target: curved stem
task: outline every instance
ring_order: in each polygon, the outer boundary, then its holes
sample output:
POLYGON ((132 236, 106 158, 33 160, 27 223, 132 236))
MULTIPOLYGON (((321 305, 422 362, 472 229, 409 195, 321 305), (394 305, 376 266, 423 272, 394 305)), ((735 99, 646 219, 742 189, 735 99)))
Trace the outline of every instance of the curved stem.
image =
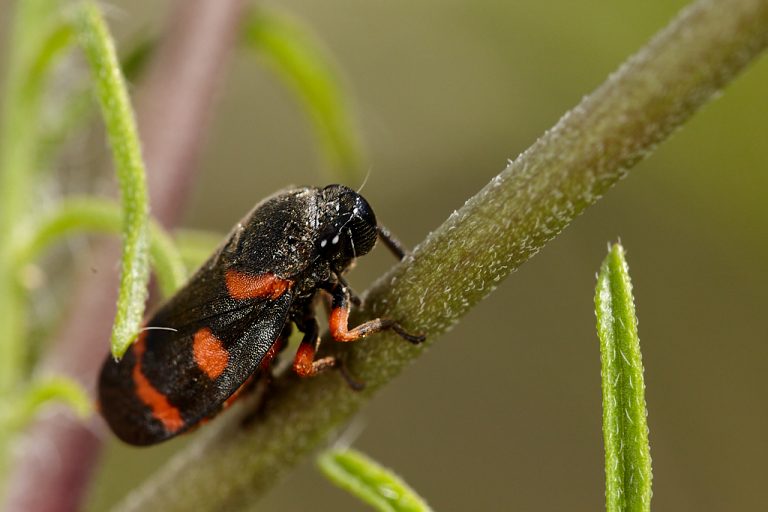
MULTIPOLYGON (((67 198, 57 205, 55 210, 38 221, 35 227, 29 231, 29 237, 19 244, 13 254, 13 263, 16 269, 33 260, 50 245, 62 238, 77 232, 89 232, 120 233, 122 222, 122 213, 115 201, 86 197, 84 198, 67 198)), ((153 267, 163 294, 168 297, 186 281, 186 270, 180 254, 168 234, 155 222, 150 222, 149 230, 150 234, 149 251, 153 267)))
MULTIPOLYGON (((14 22, 10 43, 12 50, 8 58, 8 69, 3 78, 4 82, 0 123, 0 395, 11 393, 21 380, 24 362, 27 355, 23 341, 26 329, 23 310, 23 297, 15 286, 9 257, 17 223, 27 209, 32 196, 33 177, 35 173, 36 153, 39 147, 39 133, 40 113, 45 83, 58 54, 67 48, 71 33, 58 15, 54 0, 31 0, 15 4, 14 22)), ((1 439, 0 445, 6 445, 1 439)))
MULTIPOLYGON (((408 257, 374 285, 368 296, 365 317, 388 315, 403 322, 410 331, 428 334, 428 345, 571 222, 581 211, 595 202, 635 164, 675 130, 761 52, 768 43, 768 0, 700 0, 684 11, 605 82, 437 229, 408 257)), ((238 509, 253 501, 351 415, 376 391, 423 351, 391 335, 383 335, 374 341, 334 346, 346 360, 351 372, 364 378, 368 387, 362 393, 352 393, 336 374, 301 382, 289 374, 279 380, 262 422, 248 429, 241 428, 236 410, 208 426, 199 438, 125 501, 119 510, 209 510, 238 509)))
POLYGON ((99 9, 91 0, 84 0, 76 9, 75 24, 81 46, 89 63, 106 130, 112 151, 112 157, 120 188, 123 211, 123 250, 120 283, 117 307, 111 340, 112 352, 115 357, 121 357, 137 335, 144 313, 149 277, 149 207, 144 164, 133 110, 111 36, 99 9))
POLYGON ((264 54, 273 69, 296 94, 304 104, 304 110, 310 114, 319 144, 329 164, 331 177, 335 180, 351 185, 361 181, 362 146, 354 120, 352 107, 333 59, 323 51, 320 41, 313 37, 309 29, 286 15, 272 9, 261 7, 251 13, 244 28, 245 40, 250 46, 264 54))
MULTIPOLYGON (((142 99, 137 109, 147 168, 152 210, 155 217, 166 227, 173 226, 180 212, 200 154, 202 134, 208 126, 204 121, 218 85, 225 76, 243 6, 243 0, 177 0, 170 14, 171 26, 158 49, 151 77, 143 85, 142 99), (168 84, 173 84, 174 90, 167 91, 168 84), (184 76, 181 80, 168 78, 184 76)), ((9 493, 4 509, 32 512, 63 512, 79 510, 91 472, 97 460, 101 440, 95 433, 99 431, 96 421, 86 425, 69 417, 58 415, 39 418, 24 436, 29 450, 19 450, 8 485, 9 493)), ((114 262, 120 256, 113 244, 104 243, 94 249, 92 258, 85 262, 69 306, 71 312, 37 370, 41 373, 56 373, 75 377, 88 388, 92 386, 105 355, 115 301, 113 290, 117 277, 114 262)))
POLYGON ((412 488, 391 470, 382 466, 372 459, 360 452, 350 449, 334 449, 323 453, 317 460, 317 465, 327 478, 340 488, 354 495, 377 510, 383 512, 431 512, 432 510, 423 498, 416 493, 412 488))

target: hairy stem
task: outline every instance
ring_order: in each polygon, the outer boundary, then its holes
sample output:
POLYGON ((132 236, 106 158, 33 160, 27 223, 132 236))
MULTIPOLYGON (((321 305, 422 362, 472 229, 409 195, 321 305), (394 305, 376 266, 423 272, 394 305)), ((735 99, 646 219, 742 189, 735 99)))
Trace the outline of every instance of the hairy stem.
MULTIPOLYGON (((762 51, 768 42, 768 0, 700 0, 685 10, 605 82, 561 120, 424 241, 413 254, 376 283, 369 293, 363 317, 386 315, 402 321, 410 331, 426 333, 431 343, 505 278, 538 251, 628 172, 631 167, 674 131, 762 51)), ((363 393, 352 393, 336 374, 302 382, 290 375, 279 380, 262 422, 242 429, 236 411, 207 427, 198 439, 126 500, 119 510, 207 510, 240 509, 251 503, 299 460, 354 414, 365 401, 423 351, 387 334, 374 340, 334 348, 345 356, 351 373, 362 377, 368 385, 363 393)))
MULTIPOLYGON (((39 219, 21 243, 17 243, 17 248, 13 255, 13 264, 17 269, 32 261, 51 245, 64 238, 78 232, 103 233, 120 234, 122 222, 122 211, 117 203, 109 200, 86 197, 73 197, 61 201, 53 211, 39 219)), ((149 227, 149 252, 154 272, 163 295, 169 296, 184 284, 187 276, 185 265, 169 234, 155 222, 151 221, 149 227)))
MULTIPOLYGON (((143 88, 137 112, 147 168, 151 208, 155 217, 169 228, 175 223, 194 174, 201 147, 202 134, 208 126, 204 122, 217 86, 225 76, 243 6, 243 0, 177 0, 170 16, 171 28, 157 51, 157 59, 143 88), (149 111, 164 104, 161 116, 149 111)), ((80 509, 90 474, 97 460, 100 441, 96 422, 85 425, 71 417, 59 414, 38 419, 25 436, 11 475, 6 510, 66 512, 80 509)), ((106 352, 116 297, 113 291, 117 276, 114 263, 120 255, 115 245, 105 243, 98 246, 83 267, 77 286, 68 305, 71 312, 37 370, 41 373, 56 373, 74 376, 88 388, 92 387, 106 352)))
POLYGON ((86 0, 77 8, 75 19, 79 40, 89 63, 106 130, 112 151, 112 157, 121 192, 123 235, 123 253, 117 309, 111 340, 112 352, 115 357, 121 357, 137 334, 143 317, 149 278, 149 207, 144 165, 133 110, 111 36, 99 9, 94 2, 86 0))
POLYGON ((600 340, 601 369, 603 400, 603 434, 605 449, 606 496, 606 511, 611 512, 635 511, 650 512, 652 474, 643 369, 631 281, 623 247, 618 243, 609 247, 609 253, 600 268, 595 296, 598 335, 600 340))
POLYGON ((31 0, 15 4, 7 72, 3 77, 4 87, 0 120, 0 396, 11 392, 21 381, 26 357, 24 316, 22 296, 16 287, 9 257, 18 221, 27 211, 32 195, 32 185, 35 174, 35 154, 38 148, 40 109, 46 79, 53 59, 66 45, 53 0, 31 0))

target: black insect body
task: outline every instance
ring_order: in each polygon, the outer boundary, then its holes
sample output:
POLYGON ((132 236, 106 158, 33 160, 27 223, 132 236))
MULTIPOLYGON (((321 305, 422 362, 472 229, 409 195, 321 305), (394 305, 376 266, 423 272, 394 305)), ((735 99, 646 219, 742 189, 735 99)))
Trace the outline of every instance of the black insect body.
POLYGON ((261 202, 235 227, 227 240, 178 293, 147 319, 146 328, 120 361, 108 357, 102 369, 98 389, 102 415, 118 437, 129 444, 148 445, 168 439, 215 415, 238 395, 260 369, 265 369, 283 345, 293 322, 304 335, 292 366, 301 376, 311 376, 338 363, 332 356, 315 360, 319 328, 312 307, 319 289, 333 297, 329 326, 333 339, 350 342, 390 327, 407 340, 418 344, 424 337, 407 334, 395 321, 378 318, 348 330, 351 293, 342 276, 355 258, 371 251, 378 236, 401 258, 404 251, 378 223, 367 201, 355 191, 337 184, 321 188, 299 188, 279 193, 261 202))

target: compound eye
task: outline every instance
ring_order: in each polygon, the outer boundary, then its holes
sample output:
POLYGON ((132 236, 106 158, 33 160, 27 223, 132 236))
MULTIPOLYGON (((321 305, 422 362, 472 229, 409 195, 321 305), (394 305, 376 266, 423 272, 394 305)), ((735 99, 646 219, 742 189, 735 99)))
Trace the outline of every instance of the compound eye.
POLYGON ((362 196, 357 195, 357 200, 351 212, 349 224, 348 226, 351 234, 351 240, 354 245, 356 255, 368 254, 375 244, 377 236, 377 222, 374 214, 367 202, 362 196))
POLYGON ((353 258, 368 253, 374 246, 377 235, 377 225, 375 216, 370 206, 364 198, 354 191, 342 185, 331 185, 322 190, 325 206, 322 224, 327 228, 319 239, 319 250, 324 254, 335 253, 344 258, 353 258))

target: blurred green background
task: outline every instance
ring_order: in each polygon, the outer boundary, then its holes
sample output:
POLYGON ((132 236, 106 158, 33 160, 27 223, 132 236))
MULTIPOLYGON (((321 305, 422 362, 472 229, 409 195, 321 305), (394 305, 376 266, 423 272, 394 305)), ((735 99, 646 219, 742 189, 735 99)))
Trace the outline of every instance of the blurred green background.
MULTIPOLYGON (((509 279, 372 402, 355 421, 355 446, 398 472, 439 511, 490 510, 598 510, 604 508, 599 351, 593 305, 595 275, 609 242, 620 238, 626 247, 635 290, 645 368, 656 510, 757 510, 765 507, 768 413, 766 405, 768 345, 768 203, 768 61, 761 59, 572 226, 509 279)), ((286 0, 270 3, 308 24, 338 61, 356 107, 370 175, 364 193, 382 222, 412 247, 471 196, 672 18, 686 2, 509 1, 336 1, 286 0)), ((249 51, 239 51, 211 122, 200 177, 186 214, 186 226, 226 232, 257 200, 289 184, 321 184, 334 180, 324 169, 307 118, 292 93, 249 51)), ((188 438, 150 449, 132 449, 111 442, 92 492, 90 510, 103 510, 146 477, 188 438)), ((325 481, 308 460, 258 504, 262 510, 359 510, 365 507, 325 481)), ((168 2, 112 0, 107 11, 112 29, 126 45, 140 34, 161 31, 168 2)), ((394 263, 390 255, 380 248, 360 263, 349 279, 359 291, 394 263)))

